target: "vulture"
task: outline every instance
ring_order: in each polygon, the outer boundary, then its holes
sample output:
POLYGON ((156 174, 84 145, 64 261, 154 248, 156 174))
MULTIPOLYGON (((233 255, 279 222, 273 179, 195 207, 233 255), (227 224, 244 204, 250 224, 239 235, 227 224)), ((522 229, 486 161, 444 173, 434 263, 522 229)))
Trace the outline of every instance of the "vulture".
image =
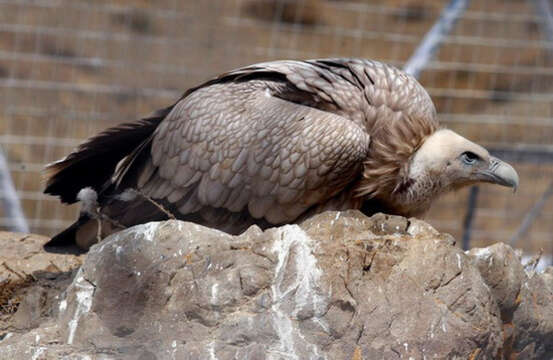
POLYGON ((512 166, 489 154, 487 150, 439 124, 434 104, 428 94, 415 78, 387 64, 370 60, 337 58, 299 61, 288 60, 259 63, 228 72, 189 90, 174 104, 138 121, 110 128, 89 139, 66 157, 46 167, 47 182, 45 193, 59 196, 63 203, 82 202, 80 218, 71 226, 51 239, 47 246, 77 246, 85 250, 107 235, 133 225, 172 217, 218 229, 231 234, 239 234, 255 223, 262 229, 288 223, 297 223, 314 214, 329 210, 358 209, 368 215, 378 212, 408 216, 421 216, 441 194, 483 181, 517 189, 519 179, 512 166))

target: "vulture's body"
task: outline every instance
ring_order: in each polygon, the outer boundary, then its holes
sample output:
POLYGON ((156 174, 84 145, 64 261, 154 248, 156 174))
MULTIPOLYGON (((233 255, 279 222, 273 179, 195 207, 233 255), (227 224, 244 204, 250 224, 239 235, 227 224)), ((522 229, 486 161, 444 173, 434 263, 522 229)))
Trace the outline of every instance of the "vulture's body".
POLYGON ((415 79, 393 67, 374 61, 355 59, 327 59, 307 61, 278 61, 254 65, 229 72, 186 92, 178 102, 141 121, 112 128, 92 138, 64 159, 49 166, 50 177, 45 192, 59 196, 66 204, 84 200, 81 218, 72 226, 52 239, 50 245, 77 244, 85 249, 96 241, 99 230, 101 237, 137 223, 166 219, 170 213, 179 218, 238 234, 254 223, 263 228, 298 221, 324 210, 360 209, 368 214, 380 211, 408 216, 422 215, 437 196, 454 188, 480 181, 496 182, 502 185, 516 186, 518 179, 510 166, 490 157, 483 148, 448 130, 440 130, 433 103, 426 92, 415 79), (476 174, 476 167, 466 168, 467 153, 481 162, 478 169, 489 172, 488 177, 476 174))

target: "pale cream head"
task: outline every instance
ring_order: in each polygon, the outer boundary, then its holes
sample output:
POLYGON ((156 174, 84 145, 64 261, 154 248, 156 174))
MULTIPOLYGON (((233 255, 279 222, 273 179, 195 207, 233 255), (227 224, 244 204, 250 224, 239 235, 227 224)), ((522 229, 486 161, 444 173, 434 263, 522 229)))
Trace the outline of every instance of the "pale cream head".
POLYGON ((411 158, 406 173, 400 184, 396 189, 389 205, 397 212, 409 216, 420 216, 429 209, 433 201, 439 196, 449 191, 480 182, 484 182, 517 188, 519 180, 516 171, 508 164, 490 155, 486 149, 447 129, 440 129, 429 136, 411 158))
POLYGON ((490 155, 486 149, 479 145, 472 142, 452 131, 447 129, 442 129, 429 136, 413 157, 409 166, 409 178, 416 180, 422 177, 431 177, 437 185, 446 189, 457 188, 479 182, 487 182, 516 188, 519 182, 517 173, 510 165, 490 155))

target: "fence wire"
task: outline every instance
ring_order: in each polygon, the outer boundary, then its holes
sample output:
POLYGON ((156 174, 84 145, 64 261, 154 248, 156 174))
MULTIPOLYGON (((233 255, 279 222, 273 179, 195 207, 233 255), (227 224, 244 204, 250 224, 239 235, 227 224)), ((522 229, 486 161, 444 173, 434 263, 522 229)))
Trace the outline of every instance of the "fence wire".
MULTIPOLYGON (((70 224, 76 215, 77 207, 60 205, 57 199, 42 194, 41 170, 45 164, 63 157, 84 139, 109 126, 142 117, 170 103, 187 88, 224 71, 247 64, 282 58, 366 57, 403 67, 450 2, 446 0, 376 0, 371 2, 348 0, 217 0, 194 1, 161 0, 154 2, 139 0, 96 1, 74 0, 0 0, 0 140, 17 193, 31 231, 49 236, 70 224)), ((468 188, 446 196, 436 203, 426 219, 441 231, 450 232, 460 241, 466 229, 467 204, 474 203, 474 218, 469 222, 471 246, 484 246, 497 241, 509 241, 519 230, 528 213, 539 204, 539 211, 516 244, 529 252, 553 252, 553 200, 539 202, 553 178, 553 72, 551 20, 542 9, 552 4, 539 0, 488 0, 469 2, 436 52, 420 73, 419 80, 433 97, 442 121, 446 126, 510 158, 521 175, 521 186, 516 196, 502 188, 482 185, 476 199, 471 199, 468 188)), ((0 227, 8 229, 14 225, 7 213, 0 213, 0 227)))

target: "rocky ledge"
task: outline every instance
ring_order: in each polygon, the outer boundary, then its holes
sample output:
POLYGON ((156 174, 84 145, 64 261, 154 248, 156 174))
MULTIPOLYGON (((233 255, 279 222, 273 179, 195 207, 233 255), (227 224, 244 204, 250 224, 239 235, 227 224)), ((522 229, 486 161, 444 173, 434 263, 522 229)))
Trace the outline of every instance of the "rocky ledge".
MULTIPOLYGON (((0 358, 27 359, 334 359, 550 359, 553 353, 553 268, 539 274, 523 268, 515 251, 503 244, 462 252, 449 235, 441 234, 422 221, 378 214, 369 218, 356 211, 323 213, 299 225, 289 225, 264 231, 254 227, 238 237, 186 222, 170 221, 139 225, 114 235, 92 248, 79 269, 80 258, 65 254, 70 265, 49 270, 49 283, 32 278, 19 286, 15 311, 3 313, 4 322, 0 332, 0 358), (47 295, 35 295, 41 289, 48 289, 47 295), (26 327, 21 325, 22 319, 30 319, 26 327)), ((8 295, 2 302, 14 301, 8 295)))

